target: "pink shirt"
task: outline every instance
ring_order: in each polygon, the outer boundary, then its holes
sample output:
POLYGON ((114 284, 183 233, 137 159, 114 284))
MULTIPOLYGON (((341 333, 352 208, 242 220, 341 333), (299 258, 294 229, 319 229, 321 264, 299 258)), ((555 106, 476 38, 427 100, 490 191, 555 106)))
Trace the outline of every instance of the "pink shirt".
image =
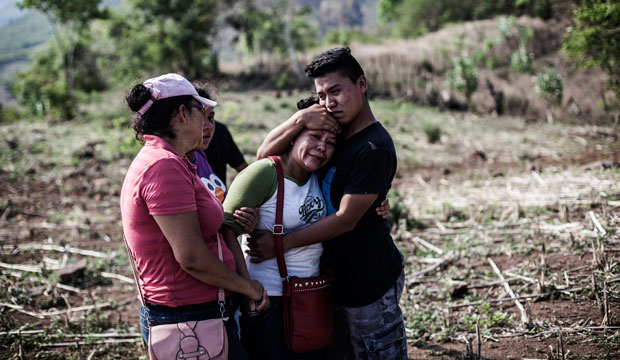
MULTIPOLYGON (((174 257, 171 247, 154 219, 152 215, 168 215, 197 211, 205 245, 217 257, 217 237, 223 218, 222 205, 197 176, 195 166, 191 164, 187 158, 180 158, 169 143, 156 136, 144 135, 146 143, 133 161, 125 177, 120 198, 124 234, 135 259, 140 279, 140 284, 146 302, 174 307, 207 302, 217 299, 217 289, 200 281, 184 271, 174 257)), ((224 262, 231 270, 235 271, 233 255, 222 240, 223 256, 224 262)))

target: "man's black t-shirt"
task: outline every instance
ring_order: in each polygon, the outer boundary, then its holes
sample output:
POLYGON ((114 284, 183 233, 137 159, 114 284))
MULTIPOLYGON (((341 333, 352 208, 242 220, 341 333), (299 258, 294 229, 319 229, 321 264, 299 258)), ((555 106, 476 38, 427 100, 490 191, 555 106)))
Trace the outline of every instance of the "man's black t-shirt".
POLYGON ((322 169, 322 191, 328 207, 328 214, 336 212, 339 208, 342 197, 346 194, 379 194, 376 200, 367 210, 353 230, 324 242, 324 251, 322 260, 333 272, 335 276, 334 299, 337 304, 357 307, 369 304, 379 299, 389 288, 400 275, 402 268, 402 257, 392 240, 388 222, 376 214, 376 208, 385 199, 396 171, 397 161, 395 149, 390 135, 380 123, 376 122, 338 144, 336 152, 330 162, 322 169))
POLYGON ((216 175, 226 184, 226 164, 228 164, 232 167, 235 168, 245 161, 245 159, 235 143, 229 131, 225 125, 215 120, 215 130, 208 148, 205 151, 209 164, 216 175))

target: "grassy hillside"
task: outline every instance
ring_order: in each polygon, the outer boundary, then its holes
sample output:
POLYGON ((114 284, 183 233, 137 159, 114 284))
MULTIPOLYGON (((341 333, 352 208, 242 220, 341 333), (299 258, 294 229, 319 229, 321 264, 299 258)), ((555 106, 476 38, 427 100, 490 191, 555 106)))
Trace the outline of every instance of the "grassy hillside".
MULTIPOLYGON (((577 69, 565 56, 562 50, 562 41, 565 31, 571 24, 570 19, 561 20, 553 19, 546 21, 536 18, 522 17, 518 18, 498 17, 493 19, 474 21, 451 25, 443 29, 415 39, 382 39, 378 44, 354 42, 351 46, 353 53, 362 65, 369 79, 371 95, 387 98, 398 98, 404 101, 444 108, 466 108, 478 114, 491 114, 499 112, 490 87, 496 94, 501 92, 503 97, 502 106, 503 114, 522 117, 530 121, 545 121, 545 101, 537 96, 533 88, 536 75, 550 69, 563 78, 563 97, 560 105, 550 109, 556 121, 584 123, 613 123, 618 101, 606 87, 606 74, 599 69, 577 69), (463 95, 455 92, 446 81, 448 72, 453 68, 452 60, 457 57, 461 57, 473 62, 477 74, 478 86, 468 103, 463 95), (515 69, 512 63, 522 44, 525 48, 522 57, 531 59, 529 64, 521 69, 515 69)), ((244 73, 253 66, 247 62, 222 64, 222 68, 229 73, 244 73)), ((336 45, 330 45, 308 51, 300 56, 300 63, 305 64, 322 51, 336 45)), ((281 64, 272 64, 263 68, 272 70, 272 81, 282 78, 281 64)))
POLYGON ((446 105, 440 95, 443 90, 451 94, 451 99, 465 100, 463 96, 452 91, 446 82, 446 74, 452 67, 451 61, 454 57, 463 56, 475 63, 478 77, 478 85, 469 105, 478 113, 493 113, 496 109, 492 94, 486 82, 491 84, 496 92, 503 92, 504 100, 503 105, 505 114, 525 117, 531 120, 544 120, 545 102, 534 93, 534 79, 536 74, 550 68, 562 77, 564 82, 564 92, 561 106, 554 108, 555 117, 561 121, 595 123, 599 121, 612 121, 614 114, 605 112, 604 105, 619 101, 605 86, 606 76, 600 69, 575 69, 572 63, 566 59, 561 49, 563 35, 569 23, 554 20, 546 21, 526 17, 518 18, 507 32, 503 33, 502 23, 507 17, 458 24, 413 40, 394 40, 375 45, 355 44, 352 49, 366 70, 374 93, 409 100, 422 104, 446 105), (533 58, 530 69, 520 72, 511 67, 511 60, 523 41, 527 54, 533 58), (527 40, 520 34, 531 30, 531 38, 527 40))
POLYGON ((41 44, 51 37, 52 33, 50 24, 42 13, 35 12, 28 12, 21 16, 11 21, 0 29, 0 65, 11 62, 28 60, 29 55, 35 47, 41 44))

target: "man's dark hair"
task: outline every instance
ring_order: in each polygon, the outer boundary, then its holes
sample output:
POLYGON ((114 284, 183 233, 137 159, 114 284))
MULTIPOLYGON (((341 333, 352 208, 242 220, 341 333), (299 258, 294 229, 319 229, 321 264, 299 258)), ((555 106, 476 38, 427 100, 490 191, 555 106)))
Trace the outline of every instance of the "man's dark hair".
POLYGON ((360 65, 357 61, 351 54, 350 48, 346 47, 342 48, 334 48, 324 52, 317 57, 305 68, 305 72, 308 77, 313 79, 335 71, 339 72, 340 74, 349 78, 355 83, 364 73, 360 65))

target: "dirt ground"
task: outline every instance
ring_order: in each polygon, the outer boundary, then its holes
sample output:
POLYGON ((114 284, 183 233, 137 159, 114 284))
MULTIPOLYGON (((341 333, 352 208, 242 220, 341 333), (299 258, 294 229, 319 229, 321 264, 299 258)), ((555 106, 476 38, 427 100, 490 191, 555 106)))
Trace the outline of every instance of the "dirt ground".
MULTIPOLYGON (((406 321, 409 355, 413 359, 472 359, 479 355, 485 359, 562 359, 620 359, 620 240, 617 228, 620 218, 620 145, 608 132, 583 134, 591 145, 585 151, 537 155, 534 159, 492 162, 463 155, 464 161, 440 163, 425 167, 403 166, 395 183, 392 207, 405 207, 404 214, 413 224, 395 219, 393 237, 406 256, 407 285, 401 301, 406 321), (527 323, 490 264, 492 259, 525 309, 527 323)), ((130 157, 104 158, 105 145, 84 135, 68 152, 53 140, 56 130, 43 132, 36 126, 27 130, 36 142, 50 145, 35 153, 31 142, 26 146, 4 131, 2 140, 7 149, 0 172, 0 268, 0 357, 10 359, 30 358, 135 359, 146 356, 138 334, 138 303, 122 239, 118 195, 130 157), (85 269, 66 280, 59 279, 58 268, 85 260, 85 269), (22 165, 20 177, 7 164, 8 160, 22 165)))

